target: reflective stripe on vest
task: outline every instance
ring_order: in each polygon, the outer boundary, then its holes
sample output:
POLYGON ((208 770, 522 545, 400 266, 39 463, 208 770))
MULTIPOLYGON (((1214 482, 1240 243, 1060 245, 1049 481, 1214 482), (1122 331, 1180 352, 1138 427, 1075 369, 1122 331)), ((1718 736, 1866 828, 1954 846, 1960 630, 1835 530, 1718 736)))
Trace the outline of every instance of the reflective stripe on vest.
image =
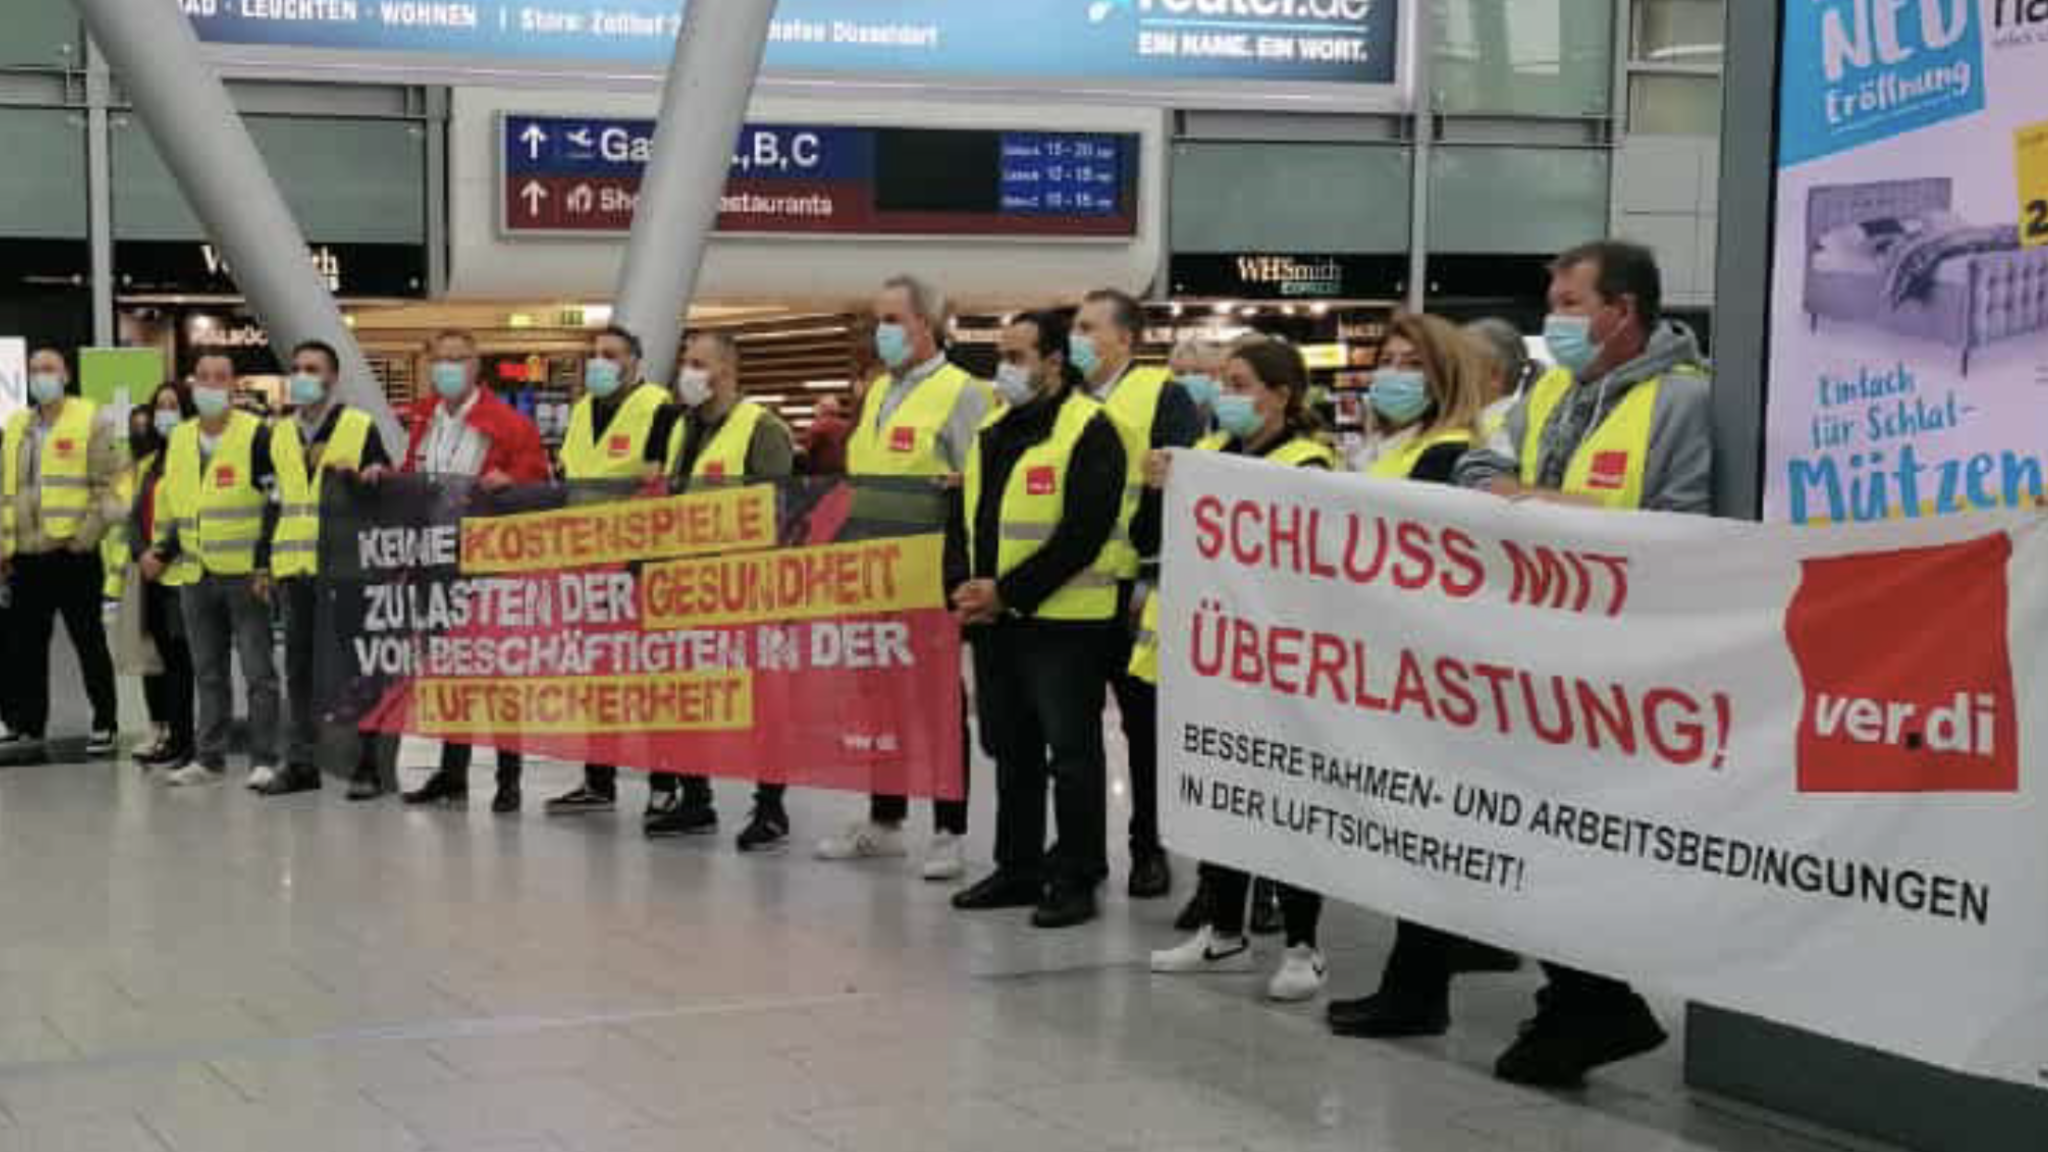
POLYGON ((1469 430, 1446 430, 1426 436, 1418 436, 1400 450, 1382 456, 1368 467, 1366 475, 1386 479, 1407 479, 1430 450, 1445 444, 1471 445, 1473 437, 1469 430))
POLYGON ((344 407, 336 419, 334 430, 317 463, 309 468, 296 420, 281 420, 273 426, 271 441, 273 467, 277 475, 282 507, 272 546, 272 573, 280 579, 317 573, 321 498, 324 476, 331 469, 359 470, 373 422, 366 412, 344 407))
MULTIPOLYGON (((1062 404, 1049 438, 1023 451, 1009 474, 1000 501, 997 576, 1006 575, 1042 548, 1064 514, 1068 465, 1090 421, 1102 410, 1102 406, 1075 391, 1062 404)), ((1109 621, 1116 617, 1118 594, 1116 574, 1106 566, 1107 546, 1092 565, 1075 576, 1037 607, 1032 618, 1059 621, 1109 621)), ((970 557, 974 552, 974 531, 983 483, 979 445, 971 454, 963 480, 970 557)), ((998 424, 1007 410, 992 414, 981 426, 984 432, 998 424)))
POLYGON ((1126 581, 1137 578, 1141 559, 1129 536, 1129 528, 1143 494, 1143 465, 1151 446, 1160 399, 1172 376, 1163 367, 1133 367, 1117 382, 1103 404, 1120 434, 1126 454, 1127 474, 1123 507, 1107 553, 1111 569, 1126 581))
MULTIPOLYGON (((1155 686, 1159 681, 1159 659, 1160 595, 1156 592, 1145 601, 1127 670, 1130 676, 1155 686)), ((1334 469, 1337 459, 1334 449, 1313 437, 1297 436, 1262 457, 1267 462, 1292 467, 1320 466, 1334 469)), ((1201 439, 1194 448, 1199 451, 1223 451, 1232 439, 1225 433, 1216 433, 1201 439)))
MULTIPOLYGON (((1608 509, 1633 510, 1641 506, 1656 404, 1662 377, 1638 383, 1580 440, 1567 467, 1561 491, 1566 494, 1595 497, 1608 509)), ((1534 487, 1540 479, 1542 434, 1576 385, 1570 373, 1555 368, 1537 382, 1528 401, 1528 424, 1521 447, 1521 481, 1526 486, 1534 487)))
POLYGON ((605 430, 602 444, 598 443, 594 423, 595 400, 587 394, 575 405, 560 455, 566 480, 633 480, 648 474, 645 451, 656 413, 670 399, 665 389, 643 382, 627 396, 605 430))
MULTIPOLYGON (((41 535, 54 541, 74 538, 91 505, 89 470, 90 444, 98 405, 80 397, 67 397, 56 421, 43 436, 38 482, 41 535)), ((33 422, 39 418, 37 409, 27 408, 15 413, 6 426, 0 466, 4 466, 4 480, 0 480, 0 493, 4 493, 4 510, 0 510, 0 544, 7 553, 17 549, 20 452, 33 422)))
POLYGON ((232 410, 211 459, 201 464, 199 421, 187 421, 174 432, 165 476, 169 508, 177 526, 182 551, 193 560, 192 574, 235 576, 252 573, 263 524, 265 496, 251 478, 254 440, 263 430, 263 422, 250 414, 232 410))

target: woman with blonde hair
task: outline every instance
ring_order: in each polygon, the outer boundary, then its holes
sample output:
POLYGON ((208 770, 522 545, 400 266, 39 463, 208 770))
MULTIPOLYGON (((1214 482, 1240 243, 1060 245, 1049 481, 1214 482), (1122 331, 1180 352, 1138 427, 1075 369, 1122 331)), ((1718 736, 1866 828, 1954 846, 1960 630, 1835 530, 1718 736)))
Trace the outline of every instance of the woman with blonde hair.
POLYGON ((1369 458, 1358 463, 1361 470, 1377 477, 1447 484, 1459 459, 1481 436, 1482 415, 1490 399, 1490 368, 1476 347, 1452 322, 1428 314, 1400 313, 1393 319, 1368 396, 1375 436, 1369 458))
MULTIPOLYGON (((1491 368, 1484 354, 1455 325, 1438 317, 1406 313, 1395 316, 1370 395, 1376 424, 1383 432, 1378 454, 1363 470, 1378 478, 1449 484, 1463 454, 1482 438, 1483 413, 1491 398, 1491 368)), ((1463 972, 1514 971, 1521 963, 1515 955, 1405 919, 1398 924, 1396 943, 1385 965, 1380 991, 1363 999, 1331 1002, 1326 1012, 1331 1030, 1341 1035, 1375 1038, 1439 1035, 1449 1027, 1448 999, 1451 976, 1463 972)))

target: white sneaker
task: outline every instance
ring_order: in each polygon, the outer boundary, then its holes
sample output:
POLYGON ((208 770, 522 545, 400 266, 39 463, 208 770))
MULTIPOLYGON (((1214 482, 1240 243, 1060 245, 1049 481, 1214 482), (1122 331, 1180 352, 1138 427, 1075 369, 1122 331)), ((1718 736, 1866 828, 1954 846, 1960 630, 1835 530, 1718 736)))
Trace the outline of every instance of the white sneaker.
POLYGON ((260 764, 252 767, 246 781, 246 787, 253 791, 259 791, 268 787, 276 780, 278 774, 276 767, 266 764, 260 764))
POLYGON ((820 841, 816 846, 815 853, 818 859, 836 861, 901 857, 908 854, 900 828, 860 821, 839 835, 820 841))
POLYGON ((1174 948, 1151 952, 1150 968, 1153 973, 1170 974, 1220 973, 1250 971, 1253 965, 1253 956, 1249 937, 1219 938, 1211 927, 1205 925, 1184 943, 1174 948))
POLYGON ((1267 993, 1269 999, 1279 1002, 1298 1002, 1312 999, 1322 991, 1326 978, 1326 963, 1320 951, 1308 945, 1295 945, 1287 949, 1280 966, 1269 983, 1267 993))
POLYGON ((960 838, 950 833, 941 832, 934 836, 921 869, 923 879, 933 882, 949 882, 961 879, 965 873, 965 866, 960 838))
POLYGON ((182 787, 206 785, 212 784, 220 780, 224 774, 213 771, 196 762, 190 762, 168 774, 166 781, 171 787, 182 787))

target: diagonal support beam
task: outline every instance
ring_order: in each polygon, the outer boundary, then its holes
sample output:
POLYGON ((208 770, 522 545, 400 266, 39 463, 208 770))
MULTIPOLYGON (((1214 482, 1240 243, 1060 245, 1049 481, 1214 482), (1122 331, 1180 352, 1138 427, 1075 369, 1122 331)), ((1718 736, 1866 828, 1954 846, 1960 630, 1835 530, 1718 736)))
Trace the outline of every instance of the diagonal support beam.
POLYGON ((621 276, 614 318, 645 341, 645 377, 656 382, 668 381, 676 364, 684 315, 691 302, 730 166, 733 147, 740 132, 767 41, 775 0, 698 0, 688 4, 664 91, 661 111, 621 276))
POLYGON ((395 451, 404 446, 403 430, 371 372, 329 289, 311 264, 305 239, 215 69, 206 60, 196 34, 177 4, 156 0, 75 0, 99 51, 103 53, 193 208, 228 260, 236 282, 280 351, 302 340, 325 340, 341 353, 342 399, 375 415, 386 442, 395 451))

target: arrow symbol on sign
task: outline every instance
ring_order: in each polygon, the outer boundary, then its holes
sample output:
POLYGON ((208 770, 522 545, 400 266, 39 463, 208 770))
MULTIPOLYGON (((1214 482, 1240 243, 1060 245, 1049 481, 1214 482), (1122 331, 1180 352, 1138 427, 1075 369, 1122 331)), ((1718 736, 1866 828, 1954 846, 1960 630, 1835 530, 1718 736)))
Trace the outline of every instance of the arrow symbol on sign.
POLYGON ((537 124, 529 124, 518 139, 528 147, 530 160, 537 160, 541 148, 549 138, 546 132, 537 124))
POLYGON ((538 217, 541 206, 548 197, 548 190, 536 181, 529 180, 521 189, 519 194, 526 203, 528 215, 538 217))

